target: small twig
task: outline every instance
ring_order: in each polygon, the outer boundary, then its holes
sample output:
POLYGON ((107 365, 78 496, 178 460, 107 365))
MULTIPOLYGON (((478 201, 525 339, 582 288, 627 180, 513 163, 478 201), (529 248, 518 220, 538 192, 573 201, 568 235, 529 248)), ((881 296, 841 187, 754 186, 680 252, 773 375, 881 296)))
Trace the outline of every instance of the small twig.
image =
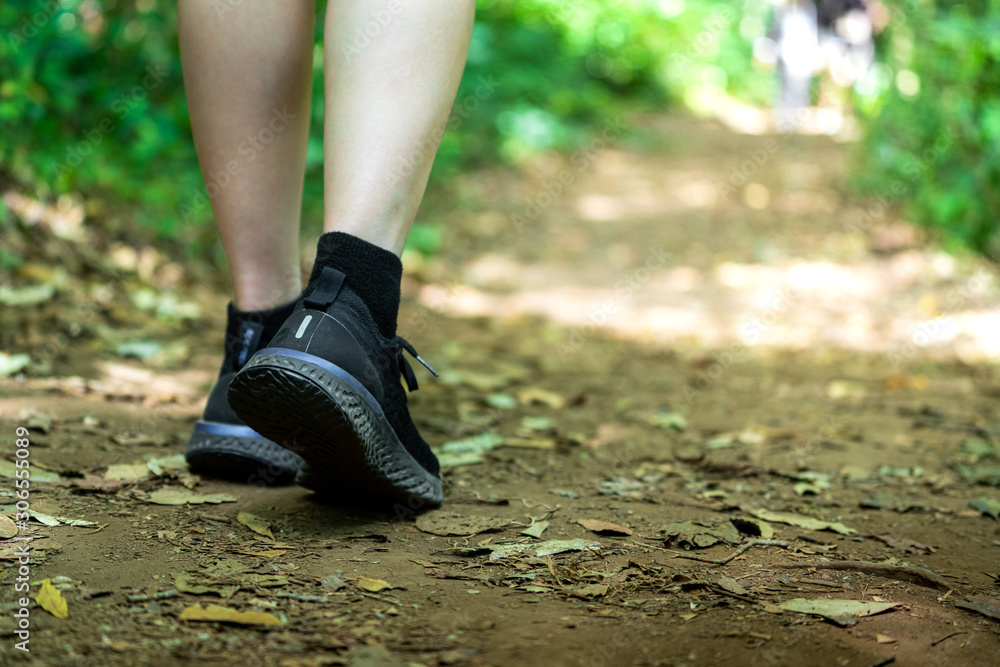
POLYGON ((127 598, 129 601, 136 602, 174 598, 178 596, 178 592, 173 589, 169 589, 169 590, 156 593, 151 595, 147 594, 138 594, 128 595, 127 598))
POLYGON ((386 598, 368 593, 363 592, 359 591, 353 591, 365 597, 374 599, 395 605, 399 607, 405 607, 404 603, 399 602, 386 598))
POLYGON ((600 548, 587 547, 587 551, 588 551, 597 555, 603 560, 606 560, 606 558, 603 554, 600 548))
POLYGON ((754 546, 778 546, 784 548, 788 548, 788 543, 775 540, 755 539, 750 539, 742 545, 739 549, 729 556, 723 559, 710 559, 698 556, 684 554, 679 552, 673 552, 678 557, 719 565, 723 565, 727 564, 747 551, 754 546))
POLYGON ((870 667, 883 667, 886 665, 893 663, 896 659, 895 655, 891 655, 878 661, 872 664, 870 667))
POLYGON ((95 534, 101 531, 110 524, 98 524, 97 528, 89 532, 85 533, 80 534, 86 536, 95 534))
POLYGON ((838 588, 845 588, 844 584, 837 582, 832 582, 817 578, 807 577, 800 577, 797 581, 801 583, 817 585, 838 588))
POLYGON ((551 555, 547 555, 546 557, 548 569, 554 579, 560 588, 564 588, 563 584, 556 572, 555 565, 551 555))
POLYGON ((902 579, 927 587, 943 590, 953 590, 953 587, 932 571, 922 567, 889 565, 865 561, 831 561, 827 562, 789 564, 774 566, 784 568, 808 568, 858 571, 877 576, 902 579))
POLYGON ((276 597, 292 599, 297 601, 306 602, 318 602, 325 603, 330 601, 328 598, 319 596, 306 595, 287 593, 277 593, 276 597))
POLYGON ((553 513, 561 509, 561 505, 557 504, 554 508, 544 504, 545 503, 540 503, 536 505, 530 505, 525 499, 521 498, 520 501, 523 505, 529 509, 535 509, 540 507, 545 509, 547 513, 553 513))
POLYGON ((759 604, 759 601, 749 597, 731 592, 718 586, 709 584, 709 588, 712 592, 740 600, 750 604, 759 604))
POLYGON ((967 634, 967 631, 956 631, 951 633, 932 641, 930 646, 935 646, 952 637, 958 635, 963 634, 967 634))
MULTIPOLYGON (((646 544, 634 541, 635 540, 628 540, 628 542, 638 546, 653 548, 658 550, 667 552, 672 553, 677 553, 665 548, 650 544, 646 544)), ((642 538, 645 539, 658 539, 656 538, 642 538)))

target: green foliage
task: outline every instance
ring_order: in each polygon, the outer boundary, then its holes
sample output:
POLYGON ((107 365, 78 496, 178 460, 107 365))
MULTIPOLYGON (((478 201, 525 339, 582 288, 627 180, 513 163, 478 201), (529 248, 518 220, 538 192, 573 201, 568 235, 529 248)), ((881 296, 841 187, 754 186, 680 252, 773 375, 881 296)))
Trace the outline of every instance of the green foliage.
MULTIPOLYGON (((135 222, 164 239, 182 239, 192 253, 215 245, 210 210, 190 133, 177 45, 176 5, 164 0, 6 0, 0 8, 0 178, 10 179, 35 196, 48 200, 66 192, 81 192, 117 235, 139 236, 135 222)), ((480 0, 466 72, 432 174, 432 185, 442 183, 459 170, 499 160, 516 162, 539 151, 573 149, 627 108, 683 101, 697 108, 709 99, 759 89, 760 77, 749 71, 750 41, 740 38, 740 27, 767 7, 762 0, 748 3, 748 15, 719 0, 695 3, 691 0, 480 0)), ((303 216, 314 224, 322 217, 322 16, 325 2, 319 1, 313 101, 303 216)))
POLYGON ((912 220, 940 231, 945 241, 955 247, 962 245, 993 256, 1000 248, 997 222, 1000 218, 1000 4, 997 0, 921 2, 891 2, 892 19, 884 37, 886 56, 880 75, 886 84, 884 92, 864 107, 866 136, 859 149, 861 163, 857 183, 862 190, 890 202, 904 203, 912 220))
POLYGON ((45 199, 70 190, 107 194, 137 207, 129 213, 156 230, 177 233, 176 211, 185 194, 198 188, 199 176, 186 127, 186 114, 171 13, 151 9, 152 3, 123 3, 97 11, 95 2, 12 0, 0 5, 0 121, 5 126, 0 138, 0 163, 6 173, 45 199))
POLYGON ((708 108, 706 97, 740 96, 755 97, 750 92, 770 89, 771 73, 754 73, 750 67, 752 42, 741 35, 741 23, 762 28, 766 2, 748 2, 742 11, 730 2, 678 0, 481 0, 464 79, 439 157, 438 173, 484 159, 518 160, 540 150, 574 148, 626 107, 663 106, 681 101, 698 110, 708 108))

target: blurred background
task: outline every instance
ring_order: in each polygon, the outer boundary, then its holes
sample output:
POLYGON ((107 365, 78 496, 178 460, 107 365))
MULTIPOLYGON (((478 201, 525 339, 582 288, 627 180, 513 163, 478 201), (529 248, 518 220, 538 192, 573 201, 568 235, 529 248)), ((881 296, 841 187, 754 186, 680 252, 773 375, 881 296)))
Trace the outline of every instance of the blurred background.
MULTIPOLYGON (((897 272, 983 282, 970 296, 982 300, 992 284, 1000 201, 1000 3, 994 0, 849 2, 637 0, 481 0, 464 78, 405 259, 410 274, 423 283, 422 303, 435 312, 477 313, 497 306, 497 300, 445 298, 449 279, 474 288, 498 282, 497 294, 518 290, 509 276, 547 258, 597 242, 602 252, 587 260, 628 269, 642 264, 649 231, 615 245, 621 226, 581 242, 556 208, 532 216, 532 203, 560 168, 582 164, 575 186, 591 190, 562 202, 575 220, 606 222, 641 217, 658 230, 676 213, 697 228, 687 240, 668 230, 660 240, 678 252, 668 281, 643 293, 659 306, 707 274, 720 286, 760 288, 768 266, 820 289, 846 289, 854 309, 886 284, 882 270, 849 263, 931 247, 897 272), (666 197, 651 208, 626 185, 656 174, 664 175, 649 187, 666 197), (794 197, 788 185, 818 169, 822 192, 794 197), (612 196, 595 193, 587 181, 625 183, 612 196), (816 262, 792 275, 790 259, 812 253, 816 262), (827 229, 809 248, 783 244, 781 239, 806 239, 827 229), (730 244, 721 251, 699 237, 721 235, 730 244), (722 215, 707 228, 697 216, 722 215), (560 230, 558 238, 541 237, 542 228, 560 230), (844 275, 860 281, 845 288, 844 275)), ((9 353, 3 373, 46 369, 58 352, 39 359, 37 349, 54 335, 106 338, 106 349, 153 358, 163 346, 128 348, 106 325, 139 314, 171 325, 199 318, 198 287, 226 291, 226 273, 191 138, 177 48, 175 6, 158 0, 8 0, 0 6, 0 270, 4 322, 0 348, 9 353), (62 293, 87 307, 67 315, 46 306, 62 293)), ((317 21, 311 136, 303 206, 305 234, 313 239, 322 228, 322 21, 317 21)), ((723 312, 699 320, 684 301, 672 309, 618 318, 623 329, 642 319, 666 342, 693 335, 714 345, 732 339, 723 312)), ((865 336, 897 326, 904 341, 922 320, 939 315, 941 298, 914 292, 908 320, 864 324, 865 336)), ((543 293, 537 306, 509 303, 510 312, 546 312, 553 302, 543 293)), ((827 339, 798 332, 773 343, 807 345, 827 339)), ((583 286, 582 276, 564 275, 564 284, 583 286)), ((831 342, 860 345, 859 339, 839 337, 831 342)), ((712 297, 687 289, 700 304, 712 297)), ((533 281, 559 281, 551 275, 532 275, 533 281)), ((582 313, 555 321, 585 321, 582 313)))
MULTIPOLYGON (((1000 0, 480 0, 467 68, 405 253, 399 330, 441 374, 407 397, 420 431, 441 457, 449 511, 473 512, 442 531, 327 509, 304 490, 254 488, 192 475, 182 461, 193 423, 202 413, 223 352, 226 303, 231 297, 226 265, 193 146, 177 49, 176 4, 165 0, 0 0, 0 427, 31 429, 32 564, 48 558, 52 579, 69 599, 69 621, 35 613, 32 623, 45 664, 375 664, 381 653, 331 655, 362 643, 406 655, 407 664, 996 664, 1000 548, 1000 0), (606 554, 480 569, 467 526, 529 526, 535 538, 599 534, 606 554), (852 630, 752 609, 781 595, 872 597, 912 611, 866 619, 852 630), (295 620, 280 632, 185 626, 175 617, 195 588, 295 620), (797 565, 847 558, 863 568, 829 575, 772 568, 773 549, 753 549, 725 571, 707 563, 729 563, 739 513, 774 521, 775 539, 787 540, 797 565), (664 549, 717 543, 730 557, 697 565, 664 549), (180 501, 240 504, 155 508, 154 488, 180 501), (333 591, 368 578, 374 601, 333 591), (627 637, 633 654, 582 653, 627 637), (181 589, 181 577, 225 577, 181 589)), ((301 267, 308 268, 322 227, 323 20, 317 22, 301 267)), ((205 0, 222 11, 264 0, 205 0)), ((22 475, 0 454, 0 478, 22 475)), ((769 524, 747 519, 757 535, 772 536, 769 524)))

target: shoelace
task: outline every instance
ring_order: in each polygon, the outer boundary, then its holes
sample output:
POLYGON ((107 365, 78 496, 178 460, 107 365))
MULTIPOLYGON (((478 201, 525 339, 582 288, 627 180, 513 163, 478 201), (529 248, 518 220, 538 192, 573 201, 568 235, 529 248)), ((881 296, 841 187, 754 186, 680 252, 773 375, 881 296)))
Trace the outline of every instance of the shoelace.
POLYGON ((411 366, 403 354, 404 350, 414 357, 417 361, 430 371, 434 377, 438 377, 438 372, 433 368, 420 356, 412 345, 400 336, 396 336, 394 340, 396 352, 395 353, 399 369, 406 383, 408 391, 412 392, 418 389, 417 379, 411 366))

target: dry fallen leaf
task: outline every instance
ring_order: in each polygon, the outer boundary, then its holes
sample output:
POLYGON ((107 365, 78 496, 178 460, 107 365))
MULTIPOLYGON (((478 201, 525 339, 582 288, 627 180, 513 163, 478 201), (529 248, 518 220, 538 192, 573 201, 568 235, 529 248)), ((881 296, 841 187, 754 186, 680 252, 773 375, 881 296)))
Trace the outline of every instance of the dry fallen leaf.
POLYGON ((584 447, 596 448, 626 440, 632 435, 633 429, 629 427, 614 423, 610 424, 604 424, 599 426, 594 436, 586 439, 583 443, 584 447))
POLYGON ((856 624, 859 617, 875 615, 898 608, 901 604, 892 602, 869 602, 861 600, 821 599, 810 600, 801 598, 796 598, 782 603, 778 605, 781 609, 806 614, 821 616, 840 626, 847 626, 856 624))
POLYGON ((18 533, 17 525, 8 517, 4 515, 0 515, 0 538, 5 539, 15 537, 18 533))
POLYGON ((810 517, 787 512, 779 512, 762 509, 751 509, 747 512, 759 519, 776 523, 781 523, 812 530, 828 530, 845 535, 857 534, 857 530, 850 528, 839 522, 827 522, 810 517))
POLYGON ((731 521, 741 534, 749 535, 763 539, 771 539, 774 535, 774 529, 766 522, 759 519, 751 519, 738 517, 731 520, 731 521))
POLYGON ((597 519, 579 519, 577 523, 588 530, 599 534, 629 536, 633 534, 633 530, 627 527, 610 522, 597 519))
POLYGON ((592 598, 603 597, 608 593, 609 587, 607 584, 598 584, 591 583, 587 584, 579 584, 563 587, 564 591, 575 597, 586 598, 592 598))
POLYGON ((541 538, 541 536, 551 523, 547 521, 533 521, 529 527, 521 531, 521 534, 525 534, 537 538, 541 538))
POLYGON ((320 582, 322 587, 335 592, 347 586, 347 584, 341 578, 343 573, 341 571, 337 571, 326 576, 320 582))
POLYGON ((237 521, 251 529, 253 531, 268 538, 273 541, 275 540, 274 536, 270 528, 269 522, 267 520, 247 512, 240 512, 237 516, 237 521))
POLYGON ((181 620, 195 621, 222 622, 244 625, 261 625, 265 626, 282 625, 282 621, 277 617, 269 613, 257 611, 241 612, 237 610, 216 605, 209 605, 203 609, 200 605, 185 608, 179 616, 181 620))
POLYGON ((236 553, 253 556, 260 557, 271 558, 275 558, 281 556, 287 552, 284 550, 268 550, 264 551, 257 552, 247 551, 237 551, 236 553))
POLYGON ((216 582, 208 581, 201 577, 187 573, 172 573, 176 589, 181 593, 196 595, 201 595, 212 594, 224 599, 231 598, 239 590, 239 586, 234 584, 220 584, 216 582))
POLYGON ((532 438, 510 437, 504 439, 503 444, 504 446, 520 448, 535 449, 554 449, 556 446, 556 440, 552 438, 532 438))
POLYGON ((739 544, 741 539, 739 532, 731 522, 725 521, 714 526, 692 521, 684 521, 670 524, 663 529, 666 543, 682 546, 686 548, 706 548, 721 542, 727 542, 733 544, 739 544))
POLYGON ((554 392, 544 389, 536 387, 529 387, 522 390, 518 393, 518 400, 523 405, 529 405, 533 403, 543 404, 553 409, 562 409, 566 403, 565 398, 554 392))
POLYGON ((896 642, 896 639, 886 635, 882 634, 876 634, 876 640, 878 644, 887 644, 896 642))
POLYGON ((36 602, 45 610, 57 618, 62 619, 68 619, 68 606, 67 602, 62 596, 59 590, 53 586, 50 579, 46 578, 42 583, 41 588, 36 598, 36 602))
POLYGON ((495 561, 510 556, 532 555, 540 557, 562 553, 569 551, 598 551, 601 547, 600 543, 582 539, 572 540, 550 540, 538 543, 511 543, 499 545, 490 545, 486 548, 491 549, 490 560, 495 561))
POLYGON ((748 591, 734 579, 727 576, 723 575, 719 577, 717 585, 729 592, 740 595, 747 595, 748 591))
MULTIPOLYGON (((41 469, 40 465, 32 461, 31 466, 31 483, 39 482, 46 483, 59 482, 63 480, 59 474, 47 470, 41 469)), ((11 479, 16 479, 18 469, 13 461, 0 460, 0 477, 5 477, 11 479)))
POLYGON ((135 648, 135 645, 123 640, 113 640, 110 645, 111 649, 116 652, 123 652, 135 648))
POLYGON ((383 580, 365 577, 360 577, 353 582, 357 587, 369 592, 378 592, 387 589, 392 588, 392 585, 383 580))
POLYGON ((73 478, 63 481, 54 483, 54 485, 63 486, 85 490, 104 491, 117 489, 130 483, 128 480, 108 480, 93 474, 87 474, 80 478, 73 478))
POLYGON ((982 595, 980 596, 970 596, 964 600, 957 601, 955 605, 960 608, 970 611, 976 612, 994 620, 1000 621, 1000 604, 993 599, 982 595))
POLYGON ((154 504, 167 505, 199 504, 208 503, 215 504, 229 502, 235 502, 236 498, 230 494, 223 493, 203 495, 196 494, 187 489, 179 488, 163 488, 150 493, 147 501, 154 504))
POLYGON ((104 475, 104 480, 114 481, 137 480, 144 480, 150 478, 152 475, 146 463, 136 463, 134 464, 118 464, 110 465, 104 475))
POLYGON ((453 513, 438 511, 434 511, 420 515, 416 520, 415 524, 417 529, 423 532, 443 536, 464 536, 503 530, 510 523, 509 519, 474 515, 461 515, 453 513))

